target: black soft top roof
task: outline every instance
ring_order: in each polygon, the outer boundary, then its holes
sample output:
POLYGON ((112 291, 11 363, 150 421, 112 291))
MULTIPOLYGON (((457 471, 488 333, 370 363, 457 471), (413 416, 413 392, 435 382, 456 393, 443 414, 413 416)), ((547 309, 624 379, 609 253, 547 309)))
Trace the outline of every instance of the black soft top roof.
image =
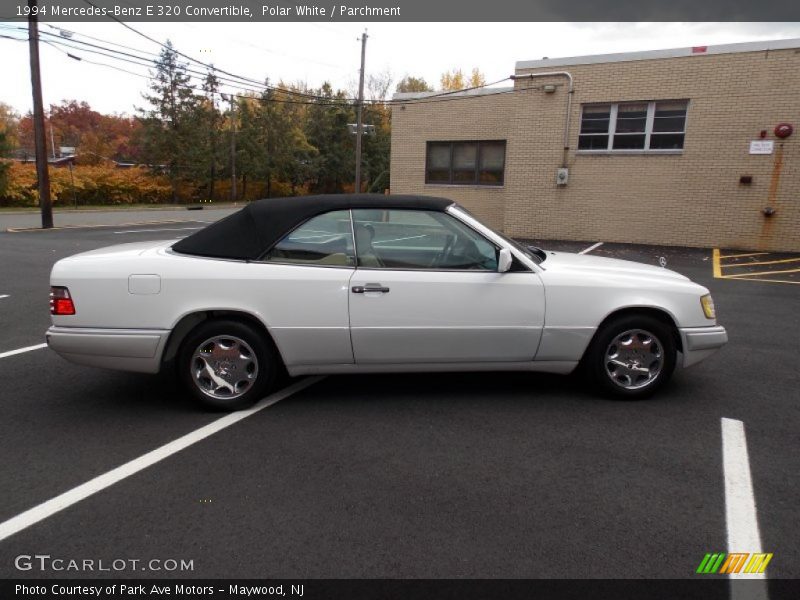
POLYGON ((252 202, 233 214, 181 240, 172 246, 173 250, 183 254, 226 259, 255 260, 260 257, 289 232, 312 217, 329 211, 351 209, 377 209, 408 208, 422 210, 443 211, 454 202, 443 198, 408 195, 351 194, 262 199, 252 202))

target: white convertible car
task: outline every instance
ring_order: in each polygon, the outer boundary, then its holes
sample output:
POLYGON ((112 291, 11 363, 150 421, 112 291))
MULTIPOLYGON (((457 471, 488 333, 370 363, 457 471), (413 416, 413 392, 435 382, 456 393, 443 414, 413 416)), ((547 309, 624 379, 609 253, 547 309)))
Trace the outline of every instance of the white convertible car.
POLYGON ((64 358, 78 364, 152 374, 173 363, 186 388, 207 407, 236 410, 257 400, 271 388, 281 367, 291 375, 389 372, 518 370, 569 373, 581 366, 601 390, 632 399, 648 396, 668 380, 679 359, 684 368, 706 358, 727 342, 726 329, 716 324, 714 305, 707 289, 670 270, 631 262, 525 247, 488 228, 451 200, 418 196, 334 195, 260 200, 182 240, 125 244, 83 253, 56 262, 51 275, 51 326, 46 335, 49 346, 64 358))

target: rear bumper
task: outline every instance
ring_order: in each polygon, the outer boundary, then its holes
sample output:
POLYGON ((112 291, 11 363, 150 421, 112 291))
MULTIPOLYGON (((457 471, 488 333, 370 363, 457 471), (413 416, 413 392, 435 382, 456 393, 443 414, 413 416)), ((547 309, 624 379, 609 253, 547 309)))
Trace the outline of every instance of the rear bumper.
POLYGON ((680 329, 683 352, 683 359, 682 366, 687 367, 697 363, 703 360, 714 353, 720 348, 727 343, 728 339, 727 333, 724 327, 720 326, 712 326, 708 327, 684 328, 680 329))
POLYGON ((170 331, 165 330, 98 329, 90 328, 78 328, 51 326, 46 333, 46 339, 49 347, 68 361, 78 364, 119 370, 148 373, 156 373, 160 370, 161 358, 170 331))

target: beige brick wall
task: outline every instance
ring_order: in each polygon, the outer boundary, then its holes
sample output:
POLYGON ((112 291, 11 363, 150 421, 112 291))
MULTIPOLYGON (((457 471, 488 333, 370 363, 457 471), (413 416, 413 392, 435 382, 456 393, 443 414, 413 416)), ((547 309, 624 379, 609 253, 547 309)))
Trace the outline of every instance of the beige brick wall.
POLYGON ((569 184, 559 188, 554 180, 562 159, 566 88, 565 78, 517 80, 515 93, 393 107, 391 192, 437 195, 455 199, 492 225, 516 237, 800 251, 800 131, 781 143, 771 132, 782 120, 800 126, 800 50, 792 49, 595 64, 564 67, 575 77, 568 152, 569 184), (584 154, 576 152, 582 103, 688 98, 689 102, 684 150, 678 155, 644 154, 584 154), (424 184, 425 142, 475 139, 507 139, 505 185, 499 188, 428 185, 424 184), (771 155, 749 155, 749 144, 764 128, 775 142, 776 152, 771 155), (783 163, 774 195, 776 164, 781 155, 783 163), (766 205, 777 211, 769 220, 760 213, 766 205), (550 82, 557 86, 556 92, 547 94, 540 88, 550 82), (753 185, 740 185, 740 175, 752 175, 753 185))

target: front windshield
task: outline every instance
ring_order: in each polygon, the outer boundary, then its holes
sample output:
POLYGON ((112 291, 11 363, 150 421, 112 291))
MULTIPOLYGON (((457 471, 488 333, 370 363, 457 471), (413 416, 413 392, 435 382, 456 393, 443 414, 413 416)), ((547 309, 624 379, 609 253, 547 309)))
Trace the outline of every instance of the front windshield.
MULTIPOLYGON (((493 229, 492 231, 515 249, 538 264, 541 264, 546 258, 546 253, 539 248, 532 246, 526 246, 493 229)), ((458 210, 468 215, 477 221, 483 223, 483 221, 461 205, 456 203, 455 206, 458 210)))

